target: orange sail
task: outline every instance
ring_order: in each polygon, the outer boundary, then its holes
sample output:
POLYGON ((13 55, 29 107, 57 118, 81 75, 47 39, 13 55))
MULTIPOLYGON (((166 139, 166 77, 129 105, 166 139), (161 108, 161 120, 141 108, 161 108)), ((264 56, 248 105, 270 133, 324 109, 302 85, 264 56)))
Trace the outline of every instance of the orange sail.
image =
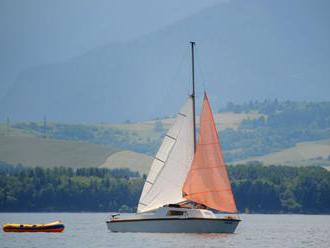
POLYGON ((218 136, 211 108, 206 93, 204 94, 203 106, 200 118, 200 123, 199 140, 191 167, 183 187, 183 192, 184 198, 192 201, 223 212, 233 213, 237 213, 237 210, 226 168, 220 146, 218 136))

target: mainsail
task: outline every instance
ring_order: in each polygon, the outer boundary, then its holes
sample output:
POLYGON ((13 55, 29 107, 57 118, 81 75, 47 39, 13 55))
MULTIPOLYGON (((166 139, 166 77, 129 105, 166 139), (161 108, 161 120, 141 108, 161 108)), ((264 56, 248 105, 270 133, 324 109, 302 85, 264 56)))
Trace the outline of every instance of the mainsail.
POLYGON ((178 114, 174 124, 166 135, 160 148, 154 159, 143 189, 138 206, 137 212, 143 212, 155 209, 161 207, 166 204, 172 203, 176 203, 186 200, 182 198, 182 188, 186 177, 190 168, 194 153, 193 126, 193 110, 192 99, 190 96, 178 114))
POLYGON ((193 161, 191 167, 184 184, 183 189, 184 198, 185 198, 194 202, 206 205, 206 206, 223 212, 236 213, 237 210, 226 168, 220 146, 218 136, 211 108, 206 93, 204 94, 203 106, 200 118, 200 124, 199 139, 193 161))

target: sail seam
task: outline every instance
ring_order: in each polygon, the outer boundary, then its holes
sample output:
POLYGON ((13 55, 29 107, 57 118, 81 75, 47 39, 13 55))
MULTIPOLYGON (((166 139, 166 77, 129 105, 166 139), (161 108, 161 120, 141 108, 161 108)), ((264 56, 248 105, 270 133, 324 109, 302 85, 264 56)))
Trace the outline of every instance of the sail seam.
POLYGON ((189 197, 189 195, 203 194, 206 193, 216 192, 227 191, 231 191, 231 189, 221 189, 223 190, 218 190, 206 191, 202 192, 190 193, 186 195, 189 197))
POLYGON ((162 160, 157 157, 155 157, 153 158, 165 164, 165 161, 162 160))
POLYGON ((195 155, 188 175, 182 190, 184 194, 184 198, 189 199, 194 202, 202 204, 212 208, 227 212, 237 212, 237 209, 233 195, 232 188, 228 177, 228 173, 222 152, 219 137, 210 104, 205 92, 204 97, 202 111, 200 115, 200 124, 199 141, 195 155), (221 177, 218 180, 217 177, 221 177))
MULTIPOLYGON (((198 168, 191 168, 191 171, 196 170, 201 170, 208 169, 219 168, 219 166, 212 166, 212 167, 198 168)), ((225 165, 225 164, 224 163, 224 165, 225 165)))
POLYGON ((165 136, 169 138, 174 140, 174 141, 178 140, 176 138, 167 134, 165 136))
POLYGON ((203 145, 214 145, 214 144, 218 145, 220 143, 216 142, 211 142, 213 143, 199 143, 198 146, 203 145))
POLYGON ((172 192, 172 188, 177 188, 181 190, 182 183, 178 183, 176 177, 166 178, 169 176, 162 176, 168 166, 176 168, 175 164, 188 164, 186 157, 191 154, 185 153, 181 155, 177 152, 173 153, 177 149, 182 149, 187 146, 187 142, 191 143, 189 137, 183 136, 188 132, 186 128, 191 128, 190 122, 189 118, 191 114, 190 110, 191 99, 189 98, 182 111, 178 112, 177 117, 174 124, 166 134, 157 154, 153 157, 154 161, 147 177, 153 176, 151 181, 148 177, 145 182, 146 183, 140 198, 138 212, 144 212, 160 207, 169 202, 181 201, 182 200, 175 195, 168 195, 172 192), (168 184, 169 185, 168 189, 160 186, 168 184), (161 164, 157 163, 158 160, 161 164), (182 137, 183 141, 180 141, 182 137), (190 111, 186 113, 185 111, 190 111))
MULTIPOLYGON (((155 156, 154 159, 155 159, 163 163, 163 167, 162 165, 158 172, 157 177, 156 175, 154 182, 153 181, 154 185, 158 179, 161 172, 162 172, 166 165, 166 163, 168 160, 170 154, 176 145, 176 142, 174 142, 168 155, 166 158, 166 160, 164 161, 155 156)), ((150 187, 148 191, 144 194, 146 195, 151 191, 152 187, 150 187)), ((148 206, 147 204, 146 206, 148 206)))

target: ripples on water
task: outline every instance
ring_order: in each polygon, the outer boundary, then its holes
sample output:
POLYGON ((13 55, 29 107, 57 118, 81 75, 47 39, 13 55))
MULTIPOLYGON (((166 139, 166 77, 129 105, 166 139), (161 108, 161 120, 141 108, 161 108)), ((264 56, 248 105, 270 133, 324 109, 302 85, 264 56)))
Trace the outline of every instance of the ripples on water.
POLYGON ((0 224, 8 223, 46 223, 55 220, 62 220, 66 227, 64 233, 8 233, 0 232, 0 248, 33 247, 39 248, 42 247, 52 248, 75 247, 95 247, 99 248, 108 247, 173 247, 177 248, 186 247, 245 247, 249 248, 268 247, 319 247, 330 247, 330 216, 320 215, 241 215, 242 220, 235 234, 170 234, 126 233, 110 233, 107 229, 105 223, 108 213, 0 213, 0 224))

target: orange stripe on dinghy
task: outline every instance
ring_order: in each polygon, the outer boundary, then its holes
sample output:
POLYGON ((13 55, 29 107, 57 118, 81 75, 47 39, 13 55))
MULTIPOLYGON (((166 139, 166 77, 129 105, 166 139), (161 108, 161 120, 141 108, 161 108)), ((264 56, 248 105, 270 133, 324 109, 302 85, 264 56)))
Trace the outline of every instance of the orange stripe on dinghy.
POLYGON ((44 229, 36 230, 20 229, 14 229, 4 228, 3 231, 6 232, 57 232, 55 233, 63 232, 64 230, 64 228, 50 229, 44 229))

